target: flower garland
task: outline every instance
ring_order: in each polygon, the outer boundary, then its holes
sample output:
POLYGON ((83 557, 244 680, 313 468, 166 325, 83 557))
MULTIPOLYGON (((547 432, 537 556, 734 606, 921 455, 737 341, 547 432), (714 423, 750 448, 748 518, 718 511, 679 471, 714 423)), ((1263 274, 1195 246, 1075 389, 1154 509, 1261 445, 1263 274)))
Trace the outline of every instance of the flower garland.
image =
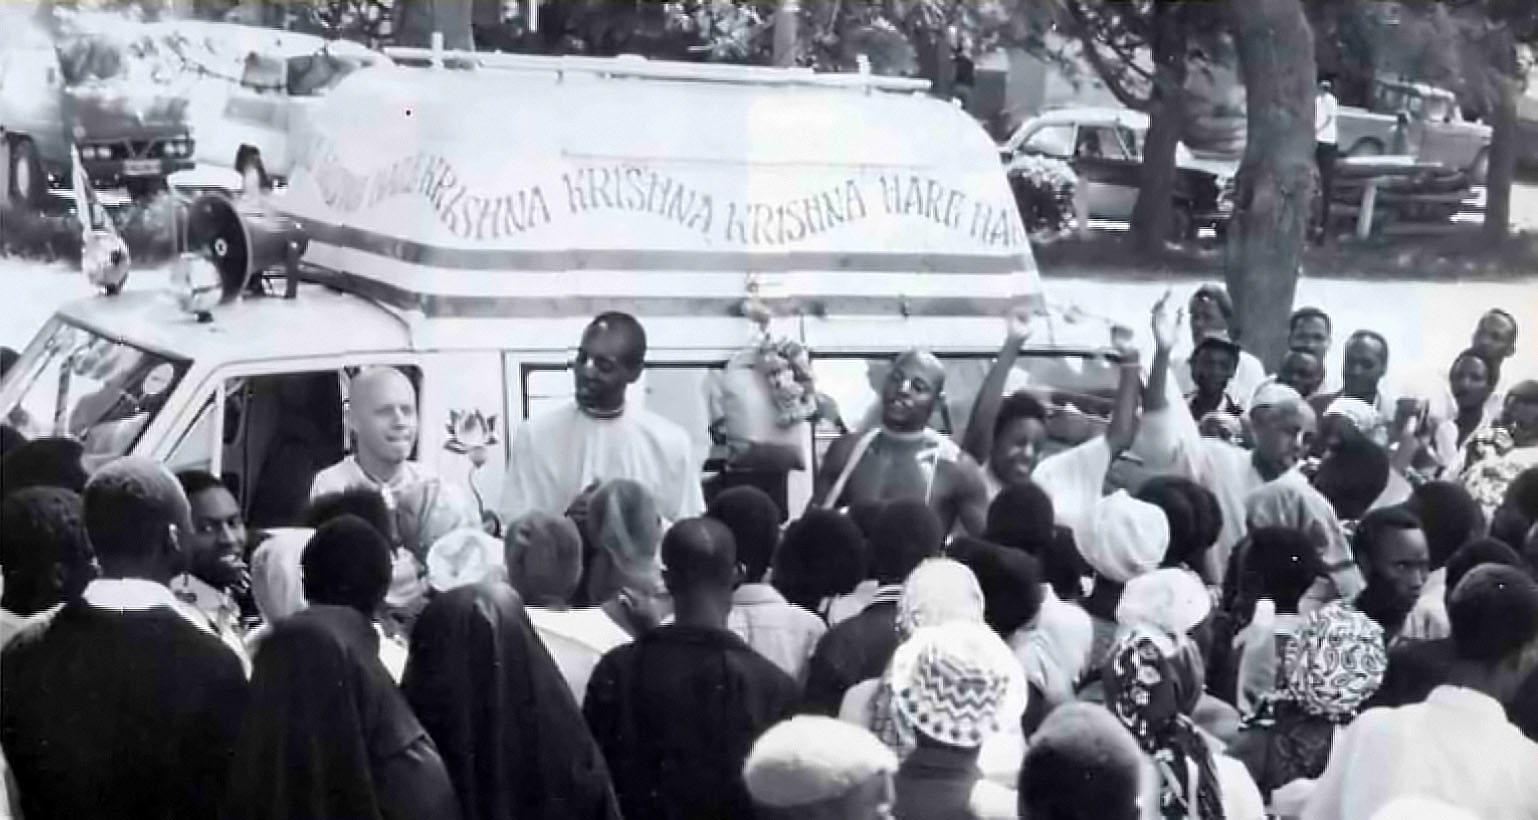
POLYGON ((788 338, 775 339, 766 333, 759 335, 755 350, 754 368, 766 382, 776 411, 776 423, 782 427, 789 427, 813 418, 818 411, 817 394, 811 369, 809 351, 800 343, 788 338))

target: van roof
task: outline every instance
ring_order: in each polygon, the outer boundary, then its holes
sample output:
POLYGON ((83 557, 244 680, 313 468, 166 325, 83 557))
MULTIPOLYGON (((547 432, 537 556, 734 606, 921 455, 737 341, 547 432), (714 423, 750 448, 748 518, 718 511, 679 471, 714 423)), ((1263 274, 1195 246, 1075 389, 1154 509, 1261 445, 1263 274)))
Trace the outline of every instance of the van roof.
POLYGON ((178 307, 167 292, 149 288, 128 288, 114 296, 100 296, 68 302, 59 309, 59 316, 126 343, 182 358, 193 356, 213 361, 287 359, 326 354, 401 351, 410 349, 410 334, 405 323, 385 308, 361 298, 315 285, 302 284, 297 299, 265 298, 244 299, 215 308, 213 322, 201 323, 178 307))
POLYGON ((237 62, 244 60, 247 54, 254 52, 261 55, 282 59, 312 55, 325 51, 338 56, 371 59, 384 63, 391 62, 386 56, 359 43, 343 39, 330 40, 305 33, 231 23, 189 20, 174 20, 148 24, 152 32, 159 35, 184 37, 205 53, 237 62))
POLYGON ((587 59, 577 71, 561 60, 519 58, 500 68, 398 68, 357 71, 339 84, 315 110, 295 152, 295 169, 278 207, 303 223, 311 241, 305 262, 372 282, 372 295, 426 311, 481 299, 495 315, 582 313, 604 299, 648 300, 663 313, 717 312, 755 288, 772 303, 777 292, 859 313, 895 313, 900 296, 919 313, 929 306, 948 315, 996 314, 1007 302, 1040 294, 1028 240, 996 150, 979 124, 956 106, 924 95, 887 93, 850 75, 822 84, 794 71, 778 82, 775 68, 725 74, 686 64, 587 59))

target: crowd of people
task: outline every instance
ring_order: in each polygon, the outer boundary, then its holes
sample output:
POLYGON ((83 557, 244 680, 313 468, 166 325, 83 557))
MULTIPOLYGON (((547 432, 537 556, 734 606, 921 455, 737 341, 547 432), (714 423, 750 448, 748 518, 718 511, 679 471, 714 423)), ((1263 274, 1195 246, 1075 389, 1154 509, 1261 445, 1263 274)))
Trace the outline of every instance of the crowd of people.
POLYGON ((0 735, 7 809, 28 820, 95 818, 570 818, 646 820, 1023 818, 1027 820, 1394 820, 1398 818, 1538 818, 1538 384, 1501 373, 1517 344, 1517 322, 1500 309, 1486 314, 1435 396, 1388 395, 1389 344, 1372 330, 1352 332, 1332 373, 1333 317, 1308 307, 1292 314, 1288 352, 1272 375, 1242 346, 1227 293, 1206 285, 1179 311, 1165 298, 1151 310, 1151 356, 1117 335, 1118 384, 1100 423, 1030 387, 1005 395, 1030 319, 1016 315, 958 437, 930 426, 947 377, 941 360, 917 349, 897 357, 882 387, 880 422, 837 439, 821 460, 810 506, 795 511, 754 485, 703 491, 684 431, 625 399, 647 364, 645 328, 624 313, 595 318, 579 343, 573 403, 523 423, 513 441, 502 507, 490 518, 415 460, 417 397, 411 380, 391 368, 366 369, 352 380, 347 412, 352 454, 314 476, 307 513, 290 528, 248 531, 235 496, 219 477, 128 455, 87 475, 77 441, 7 437, 0 463, 0 735))

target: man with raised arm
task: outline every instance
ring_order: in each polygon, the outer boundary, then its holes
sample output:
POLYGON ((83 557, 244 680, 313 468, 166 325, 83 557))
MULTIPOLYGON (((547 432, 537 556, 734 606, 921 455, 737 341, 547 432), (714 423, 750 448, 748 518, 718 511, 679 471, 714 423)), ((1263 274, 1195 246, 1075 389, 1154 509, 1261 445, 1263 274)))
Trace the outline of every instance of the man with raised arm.
POLYGON ((1139 350, 1126 339, 1114 340, 1120 366, 1117 392, 1106 433, 1059 452, 1049 454, 1048 411, 1043 402, 1026 389, 1005 396, 1003 392, 1029 332, 1027 315, 1016 313, 1008 317, 1006 339, 993 366, 984 380, 967 426, 963 450, 982 463, 990 499, 1007 486, 1029 482, 1037 483, 1051 498, 1056 521, 1073 529, 1077 543, 1088 544, 1091 512, 1102 491, 1110 464, 1131 445, 1137 432, 1140 394, 1139 350))
POLYGON ((981 465, 943 434, 927 426, 937 402, 942 400, 946 373, 940 361, 930 352, 915 349, 898 356, 881 388, 881 424, 863 432, 843 436, 832 444, 817 478, 812 505, 827 508, 841 508, 862 502, 913 498, 923 501, 933 510, 948 533, 959 523, 967 533, 980 536, 985 528, 989 494, 981 465))

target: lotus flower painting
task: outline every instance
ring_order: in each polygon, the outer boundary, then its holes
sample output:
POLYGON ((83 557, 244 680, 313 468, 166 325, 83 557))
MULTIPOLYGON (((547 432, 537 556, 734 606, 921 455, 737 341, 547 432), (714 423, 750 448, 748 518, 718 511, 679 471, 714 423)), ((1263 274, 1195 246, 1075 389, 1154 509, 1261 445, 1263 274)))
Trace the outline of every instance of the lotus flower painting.
POLYGON ((444 446, 448 451, 468 457, 474 468, 478 469, 484 465, 488 456, 488 448, 498 444, 496 425, 498 420, 495 415, 487 416, 478 410, 465 411, 461 410, 451 410, 449 422, 447 426, 448 437, 444 446))

